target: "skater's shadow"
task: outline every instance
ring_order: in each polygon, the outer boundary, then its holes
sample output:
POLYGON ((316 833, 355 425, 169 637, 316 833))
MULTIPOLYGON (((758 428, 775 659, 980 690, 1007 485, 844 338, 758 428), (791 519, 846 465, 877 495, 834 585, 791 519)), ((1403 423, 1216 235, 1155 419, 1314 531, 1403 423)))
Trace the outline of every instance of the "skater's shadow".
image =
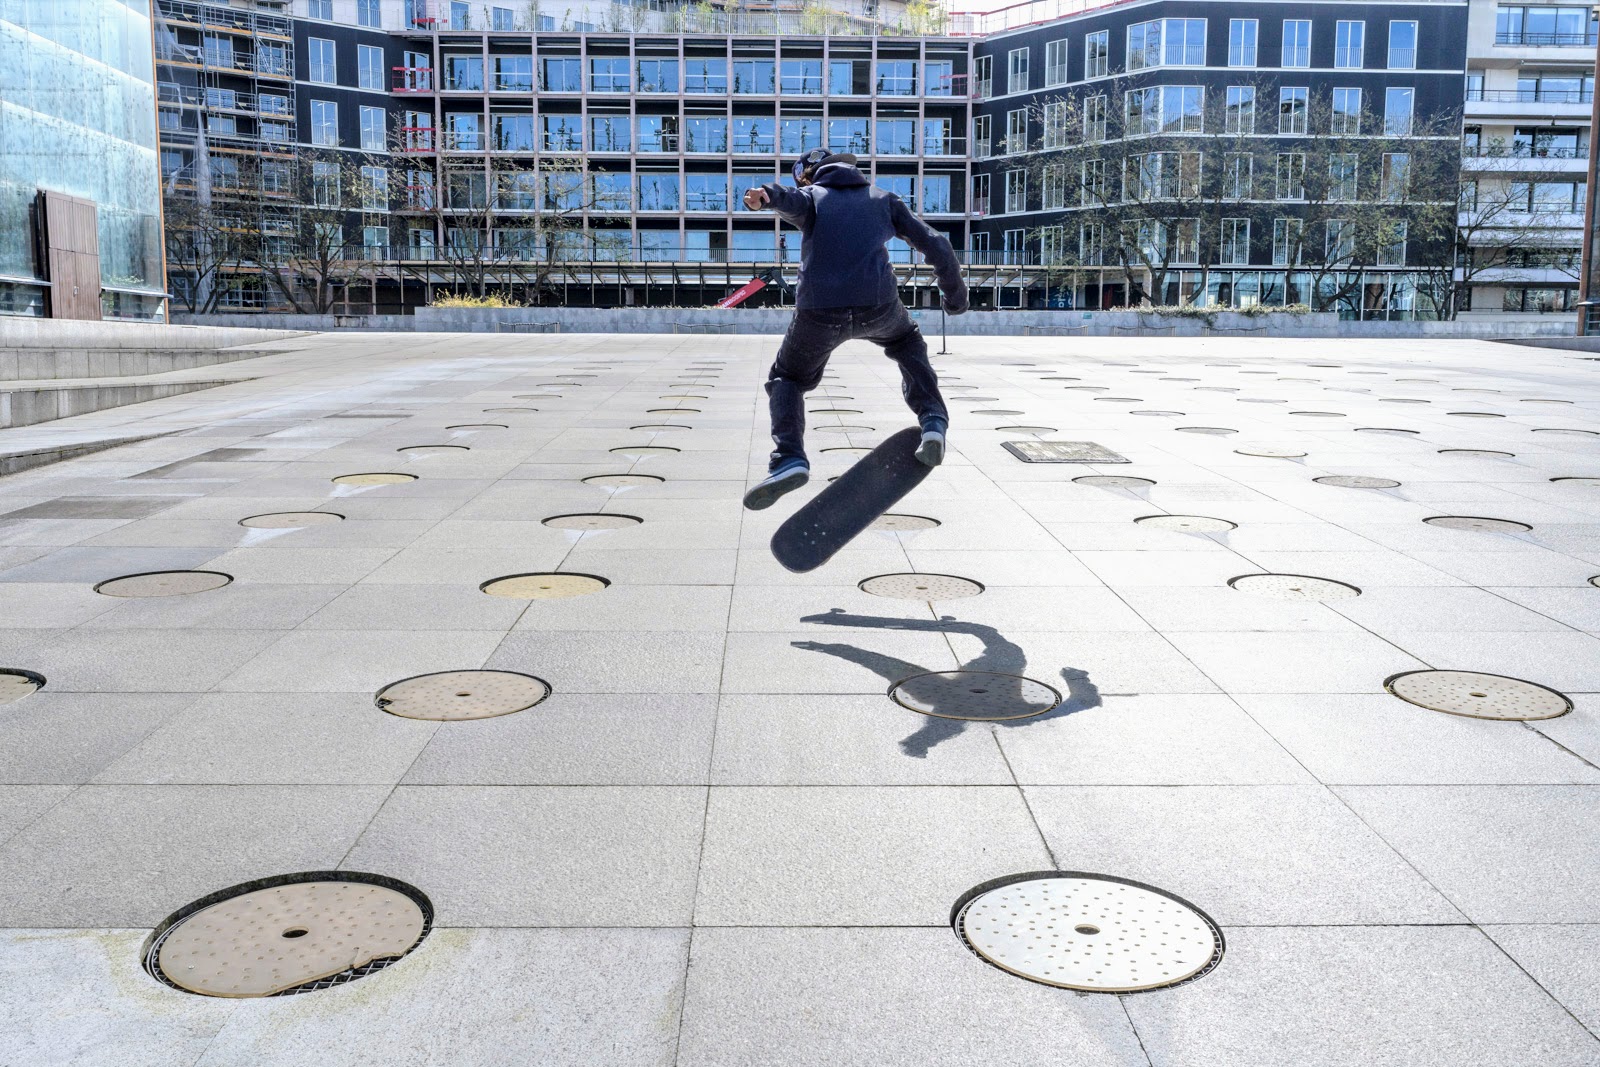
MULTIPOLYGON (((1032 717, 990 720, 973 720, 938 717, 959 712, 945 686, 917 685, 916 677, 946 669, 923 667, 888 655, 841 642, 795 641, 793 647, 828 654, 874 671, 891 686, 914 679, 902 689, 906 695, 928 706, 932 712, 918 730, 898 743, 906 755, 922 759, 939 743, 962 733, 970 721, 988 721, 1009 728, 1025 726, 1101 705, 1100 693, 1085 671, 1065 666, 1058 671, 1065 688, 1062 701, 1049 711, 1032 717)), ((936 621, 856 615, 835 607, 826 613, 804 617, 804 622, 841 626, 970 635, 982 641, 982 652, 959 668, 964 671, 985 671, 1009 677, 1000 682, 1015 689, 1009 695, 1019 703, 1027 703, 1020 678, 1026 674, 1027 660, 1021 648, 990 625, 959 621, 949 615, 936 621)))

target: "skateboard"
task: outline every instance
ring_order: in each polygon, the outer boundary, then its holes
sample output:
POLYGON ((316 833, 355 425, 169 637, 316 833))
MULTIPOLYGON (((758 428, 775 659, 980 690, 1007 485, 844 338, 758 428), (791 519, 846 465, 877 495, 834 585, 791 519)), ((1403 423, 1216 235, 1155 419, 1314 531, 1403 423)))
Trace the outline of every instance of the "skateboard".
POLYGON ((906 428, 890 436, 786 520, 771 538, 771 549, 778 562, 788 570, 799 573, 815 570, 919 485, 933 471, 913 456, 921 440, 920 428, 906 428))

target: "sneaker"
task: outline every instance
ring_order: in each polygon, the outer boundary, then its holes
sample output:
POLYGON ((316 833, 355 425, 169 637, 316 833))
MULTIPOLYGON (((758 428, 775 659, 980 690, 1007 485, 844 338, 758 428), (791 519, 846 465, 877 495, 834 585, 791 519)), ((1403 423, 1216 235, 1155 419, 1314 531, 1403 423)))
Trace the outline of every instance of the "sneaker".
POLYGON ((791 462, 781 467, 749 490, 744 497, 743 506, 749 510, 760 510, 770 507, 782 496, 807 484, 809 477, 809 466, 803 462, 791 462))
POLYGON ((935 467, 941 464, 944 456, 946 444, 944 432, 937 430, 926 430, 922 435, 920 444, 914 454, 917 460, 930 467, 935 467))

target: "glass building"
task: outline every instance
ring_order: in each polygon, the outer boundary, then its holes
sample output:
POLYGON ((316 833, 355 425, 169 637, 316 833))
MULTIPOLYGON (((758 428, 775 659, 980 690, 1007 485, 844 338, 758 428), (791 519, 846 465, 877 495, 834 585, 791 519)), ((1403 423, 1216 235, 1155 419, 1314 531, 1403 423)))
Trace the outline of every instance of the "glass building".
POLYGON ((0 0, 0 313, 77 318, 160 318, 164 313, 162 215, 149 0, 0 0))

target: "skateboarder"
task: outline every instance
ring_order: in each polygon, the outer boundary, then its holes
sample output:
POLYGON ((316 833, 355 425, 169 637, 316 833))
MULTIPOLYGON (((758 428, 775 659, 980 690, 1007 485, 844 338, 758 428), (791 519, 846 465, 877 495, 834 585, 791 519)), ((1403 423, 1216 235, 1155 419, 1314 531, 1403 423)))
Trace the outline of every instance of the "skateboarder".
POLYGON ((904 400, 918 418, 922 433, 915 457, 930 467, 943 461, 948 417, 923 338, 899 298, 896 280, 885 245, 898 236, 924 255, 934 269, 945 312, 956 316, 968 310, 968 295, 951 242, 912 214, 898 196, 875 188, 856 166, 857 157, 817 148, 800 157, 791 169, 798 189, 771 183, 748 190, 743 201, 749 210, 769 208, 803 232, 795 313, 766 381, 775 448, 770 457, 768 477, 752 488, 744 497, 744 507, 759 511, 809 480, 809 466, 804 449, 804 395, 818 386, 830 354, 846 340, 863 339, 877 343, 900 367, 904 400))

